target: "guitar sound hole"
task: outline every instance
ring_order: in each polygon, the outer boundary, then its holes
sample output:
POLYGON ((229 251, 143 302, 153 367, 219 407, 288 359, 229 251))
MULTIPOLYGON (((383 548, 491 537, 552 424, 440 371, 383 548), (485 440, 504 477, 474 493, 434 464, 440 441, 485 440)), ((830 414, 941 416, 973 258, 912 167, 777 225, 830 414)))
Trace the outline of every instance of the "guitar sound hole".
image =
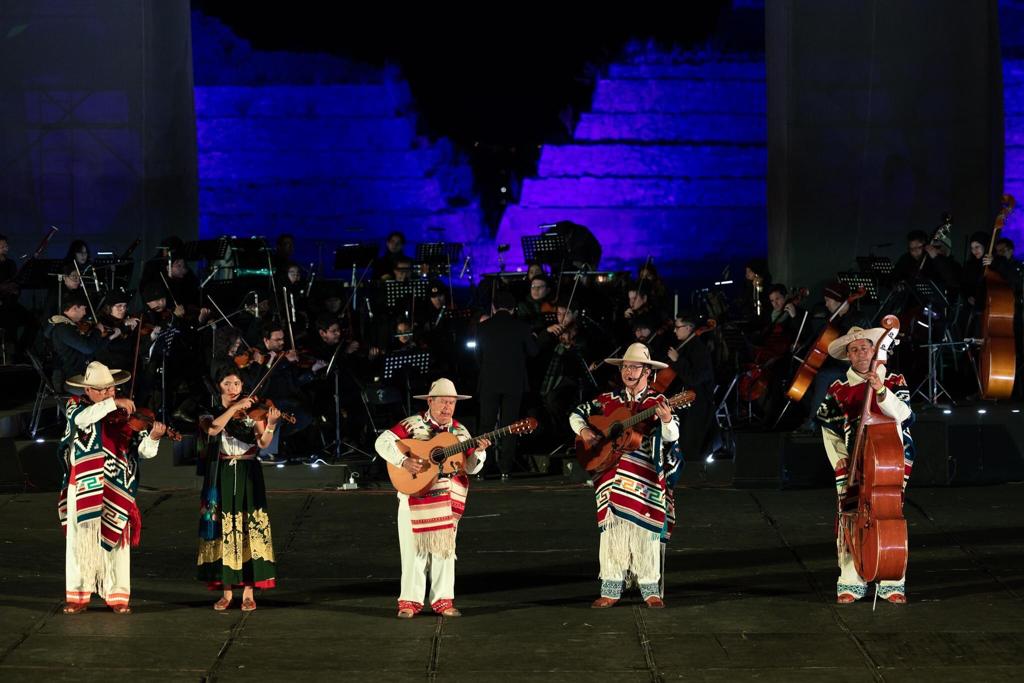
POLYGON ((430 459, 434 464, 439 466, 443 463, 445 459, 443 455, 443 449, 439 448, 436 448, 431 451, 430 455, 430 459))

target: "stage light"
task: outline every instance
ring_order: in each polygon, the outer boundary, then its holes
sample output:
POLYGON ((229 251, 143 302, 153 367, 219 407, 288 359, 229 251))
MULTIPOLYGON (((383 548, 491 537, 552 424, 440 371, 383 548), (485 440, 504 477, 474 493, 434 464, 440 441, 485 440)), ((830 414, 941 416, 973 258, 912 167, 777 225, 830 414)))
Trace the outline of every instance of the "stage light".
POLYGON ((318 468, 320 467, 320 463, 318 462, 313 462, 311 465, 312 468, 318 468))
POLYGON ((707 464, 708 463, 712 463, 714 460, 714 456, 713 454, 709 454, 706 459, 707 464))
POLYGON ((40 437, 41 438, 36 438, 35 441, 37 443, 45 443, 45 439, 40 437))
POLYGON ((284 463, 277 463, 275 468, 282 469, 285 467, 284 463))
POLYGON ((952 410, 948 409, 944 409, 943 412, 943 414, 948 415, 952 414, 952 410))
POLYGON ((987 410, 983 408, 979 408, 977 412, 982 415, 986 414, 987 412, 987 410))
POLYGON ((1015 414, 1017 414, 1021 412, 1020 409, 1012 409, 1011 412, 1015 414))
POLYGON ((475 349, 477 345, 475 340, 468 340, 466 343, 466 348, 469 349, 475 349))

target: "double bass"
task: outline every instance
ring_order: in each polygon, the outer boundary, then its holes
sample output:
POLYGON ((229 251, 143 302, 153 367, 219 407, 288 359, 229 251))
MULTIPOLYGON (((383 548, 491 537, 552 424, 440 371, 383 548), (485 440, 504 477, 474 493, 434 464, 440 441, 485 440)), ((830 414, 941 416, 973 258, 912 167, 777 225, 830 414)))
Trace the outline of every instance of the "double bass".
MULTIPOLYGON (((878 408, 875 393, 865 381, 865 398, 850 460, 846 494, 839 504, 839 531, 842 542, 851 556, 858 574, 868 583, 883 580, 898 580, 905 575, 908 558, 907 524, 903 514, 904 446, 901 434, 901 425, 878 408)), ((888 315, 881 323, 886 332, 878 343, 869 371, 873 373, 884 367, 890 349, 895 345, 900 323, 896 316, 888 315)))
POLYGON ((822 366, 828 357, 828 346, 840 336, 840 331, 832 322, 850 308, 853 302, 865 296, 867 290, 862 287, 851 293, 847 299, 829 318, 824 328, 813 345, 807 353, 795 375, 786 393, 787 398, 795 402, 801 401, 822 366))
MULTIPOLYGON (((1013 388, 1016 370, 1015 363, 1016 357, 1014 327, 1015 298, 1013 290, 1001 275, 994 271, 990 266, 986 266, 983 274, 986 290, 985 306, 979 333, 983 340, 980 355, 982 394, 984 398, 1001 399, 1010 398, 1013 388)), ((998 236, 1015 205, 1012 195, 1004 194, 1002 198, 1002 208, 995 221, 987 256, 991 257, 998 236)))

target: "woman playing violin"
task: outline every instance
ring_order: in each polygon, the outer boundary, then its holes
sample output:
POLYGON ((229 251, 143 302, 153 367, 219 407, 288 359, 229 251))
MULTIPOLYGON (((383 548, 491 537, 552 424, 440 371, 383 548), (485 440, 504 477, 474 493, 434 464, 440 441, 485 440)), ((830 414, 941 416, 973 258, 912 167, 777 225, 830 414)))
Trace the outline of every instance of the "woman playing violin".
POLYGON ((137 329, 139 323, 138 319, 127 315, 128 302, 132 295, 124 290, 117 290, 107 294, 104 298, 98 314, 99 321, 105 330, 105 334, 109 334, 112 338, 107 346, 96 353, 96 359, 111 367, 126 368, 132 368, 133 362, 135 336, 131 333, 137 329))
POLYGON ((208 583, 209 590, 222 590, 222 597, 212 606, 219 612, 231 607, 234 587, 242 588, 242 611, 255 610, 254 588, 274 588, 276 580, 275 561, 263 474, 257 456, 260 448, 269 445, 281 419, 281 412, 272 405, 266 410, 265 419, 255 419, 248 414, 255 402, 254 398, 243 395, 243 380, 235 369, 226 366, 215 379, 219 394, 211 414, 200 417, 200 429, 209 438, 206 453, 206 473, 202 490, 198 566, 198 579, 208 583))

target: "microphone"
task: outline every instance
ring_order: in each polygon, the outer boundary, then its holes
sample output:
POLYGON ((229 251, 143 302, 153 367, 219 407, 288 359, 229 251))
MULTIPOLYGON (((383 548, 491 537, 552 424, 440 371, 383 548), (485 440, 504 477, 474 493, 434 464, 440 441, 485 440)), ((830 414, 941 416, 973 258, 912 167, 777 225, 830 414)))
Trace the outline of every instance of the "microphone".
POLYGON ((471 256, 466 256, 462 269, 460 273, 459 278, 460 279, 464 277, 469 265, 471 256))

